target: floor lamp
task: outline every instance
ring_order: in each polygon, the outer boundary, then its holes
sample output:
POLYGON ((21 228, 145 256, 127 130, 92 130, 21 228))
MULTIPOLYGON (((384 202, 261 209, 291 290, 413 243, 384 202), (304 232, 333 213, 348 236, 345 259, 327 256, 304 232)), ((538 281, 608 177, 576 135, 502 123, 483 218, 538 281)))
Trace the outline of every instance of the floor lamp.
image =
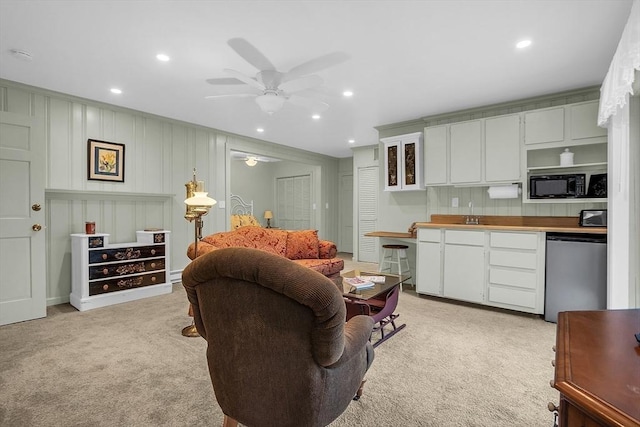
MULTIPOLYGON (((194 234, 194 259, 197 257, 198 241, 202 239, 202 234, 203 222, 202 217, 208 213, 212 206, 216 204, 216 200, 210 198, 204 190, 204 182, 196 180, 195 168, 194 170, 193 180, 185 184, 187 197, 184 202, 186 206, 185 218, 190 222, 195 221, 194 234)), ((192 324, 182 329, 182 335, 188 337, 197 337, 199 334, 196 329, 194 321, 192 321, 192 324)), ((189 309, 189 314, 193 317, 190 304, 189 309)))

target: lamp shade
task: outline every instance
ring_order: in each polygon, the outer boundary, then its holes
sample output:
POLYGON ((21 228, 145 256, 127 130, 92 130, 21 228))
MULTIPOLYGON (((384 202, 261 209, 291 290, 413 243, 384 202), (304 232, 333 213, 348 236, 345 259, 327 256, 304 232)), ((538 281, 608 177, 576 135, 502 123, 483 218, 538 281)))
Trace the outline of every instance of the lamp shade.
POLYGON ((251 167, 255 166, 257 164, 257 160, 256 157, 252 156, 248 156, 245 161, 246 165, 250 166, 251 167))
POLYGON ((266 94, 256 97, 256 102, 265 113, 272 114, 280 110, 283 106, 285 101, 285 97, 272 92, 267 92, 266 94))
POLYGON ((194 192, 194 196, 189 198, 184 201, 186 205, 190 206, 199 207, 212 207, 218 202, 212 198, 208 197, 207 192, 194 192))
POLYGON ((264 213, 264 218, 267 219, 271 219, 273 218, 273 214, 272 211, 268 210, 267 209, 264 213))

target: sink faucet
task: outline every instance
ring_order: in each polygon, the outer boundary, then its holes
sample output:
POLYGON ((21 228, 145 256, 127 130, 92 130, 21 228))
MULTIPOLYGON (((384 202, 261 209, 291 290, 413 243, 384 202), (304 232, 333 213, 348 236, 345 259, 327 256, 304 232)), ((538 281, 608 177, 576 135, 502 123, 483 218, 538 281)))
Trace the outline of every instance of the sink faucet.
POLYGON ((469 215, 465 216, 465 224, 470 225, 478 225, 479 223, 479 218, 478 216, 474 216, 473 211, 473 203, 471 200, 468 205, 469 207, 469 215))

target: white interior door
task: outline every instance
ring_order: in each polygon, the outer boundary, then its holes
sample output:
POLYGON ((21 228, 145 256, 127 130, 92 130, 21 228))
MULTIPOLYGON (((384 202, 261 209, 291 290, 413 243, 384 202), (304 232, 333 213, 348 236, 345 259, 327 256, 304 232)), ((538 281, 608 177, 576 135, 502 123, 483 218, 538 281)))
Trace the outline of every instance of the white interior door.
POLYGON ((340 180, 340 217, 339 224, 340 228, 339 239, 339 245, 338 250, 341 252, 353 253, 353 175, 343 175, 340 180))
POLYGON ((46 316, 46 275, 44 217, 45 143, 42 123, 40 119, 0 111, 0 319, 0 325, 18 322, 46 316))

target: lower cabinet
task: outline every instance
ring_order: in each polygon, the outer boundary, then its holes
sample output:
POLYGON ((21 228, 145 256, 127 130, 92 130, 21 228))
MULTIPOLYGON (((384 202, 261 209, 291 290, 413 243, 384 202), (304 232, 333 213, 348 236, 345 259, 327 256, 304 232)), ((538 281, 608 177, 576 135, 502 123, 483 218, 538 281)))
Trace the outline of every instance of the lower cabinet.
POLYGON ((444 257, 444 283, 443 296, 450 298, 472 302, 480 303, 484 302, 485 266, 485 254, 484 241, 485 233, 481 231, 469 231, 445 230, 444 257))
POLYGON ((514 232, 486 230, 474 230, 430 229, 418 229, 417 272, 416 289, 418 293, 445 297, 460 300, 536 314, 544 314, 545 232, 514 232))

